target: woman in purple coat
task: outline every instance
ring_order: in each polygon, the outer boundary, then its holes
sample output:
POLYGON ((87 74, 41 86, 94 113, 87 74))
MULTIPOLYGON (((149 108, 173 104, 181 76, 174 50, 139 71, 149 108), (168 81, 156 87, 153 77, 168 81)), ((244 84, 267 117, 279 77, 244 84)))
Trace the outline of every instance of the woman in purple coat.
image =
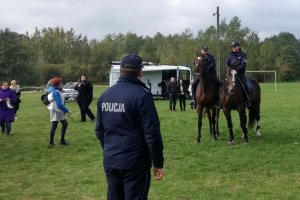
POLYGON ((14 109, 12 105, 13 102, 17 100, 17 98, 14 91, 9 88, 8 82, 4 81, 0 89, 0 122, 2 126, 2 131, 3 135, 5 132, 8 136, 10 134, 11 130, 11 124, 14 120, 14 109), (5 127, 4 125, 5 123, 5 127))

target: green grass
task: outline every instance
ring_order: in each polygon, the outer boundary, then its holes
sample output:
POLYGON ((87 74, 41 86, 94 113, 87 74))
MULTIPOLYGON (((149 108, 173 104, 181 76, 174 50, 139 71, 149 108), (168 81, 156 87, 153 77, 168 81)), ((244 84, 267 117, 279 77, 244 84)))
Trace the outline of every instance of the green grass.
MULTIPOLYGON (((167 101, 155 101, 161 122, 161 127, 165 148, 165 177, 160 183, 152 180, 149 199, 158 200, 178 199, 183 200, 208 199, 300 199, 300 91, 300 83, 295 83, 278 84, 278 92, 274 92, 273 84, 262 84, 262 95, 261 116, 262 138, 257 138, 253 130, 249 134, 250 144, 244 145, 241 137, 242 133, 236 113, 233 113, 234 131, 236 137, 234 146, 227 146, 228 135, 225 118, 221 112, 220 125, 221 135, 218 141, 213 141, 208 132, 207 118, 204 122, 202 144, 195 144, 197 129, 197 118, 196 113, 192 111, 169 113, 167 101)), ((32 200, 43 199, 105 199, 106 193, 106 186, 105 177, 102 166, 102 152, 94 132, 95 122, 80 123, 78 107, 73 103, 67 103, 73 114, 74 120, 70 119, 66 138, 72 144, 67 147, 57 146, 51 149, 47 148, 50 125, 48 112, 39 99, 40 93, 22 94, 22 102, 18 120, 12 126, 12 137, 0 136, 0 199, 28 199, 32 200)), ((96 87, 95 97, 99 96, 106 87, 96 87)), ((96 113, 96 97, 91 107, 96 113)), ((60 125, 55 138, 58 144, 60 125)))

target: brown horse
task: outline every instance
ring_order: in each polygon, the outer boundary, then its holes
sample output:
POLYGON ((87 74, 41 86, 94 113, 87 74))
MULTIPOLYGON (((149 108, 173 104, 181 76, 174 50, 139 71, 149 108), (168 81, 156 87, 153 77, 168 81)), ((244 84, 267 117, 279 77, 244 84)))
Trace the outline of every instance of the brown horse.
MULTIPOLYGON (((230 136, 229 137, 229 144, 234 144, 233 123, 232 125, 231 110, 237 110, 239 114, 240 122, 240 127, 242 128, 243 132, 244 143, 248 143, 248 137, 247 120, 246 109, 243 96, 244 94, 244 87, 239 78, 237 74, 236 70, 232 70, 229 68, 227 68, 226 73, 226 78, 222 87, 220 91, 220 101, 222 105, 225 116, 227 120, 227 124, 229 131, 230 136)), ((252 86, 249 93, 249 98, 252 105, 248 107, 249 111, 249 118, 248 127, 251 128, 254 126, 254 122, 257 121, 256 130, 256 135, 260 137, 260 127, 259 123, 260 119, 260 108, 261 94, 260 87, 257 81, 248 77, 247 78, 247 82, 252 86)))
POLYGON ((207 60, 205 59, 205 55, 200 55, 197 59, 195 63, 196 67, 196 71, 198 74, 200 80, 197 86, 196 92, 195 97, 196 95, 196 101, 198 117, 198 134, 196 142, 200 144, 202 123, 202 119, 205 113, 207 114, 209 123, 210 132, 215 141, 217 139, 217 135, 219 135, 218 121, 219 113, 219 109, 215 108, 215 105, 218 101, 219 97, 218 93, 219 89, 219 86, 208 71, 207 65, 207 60))

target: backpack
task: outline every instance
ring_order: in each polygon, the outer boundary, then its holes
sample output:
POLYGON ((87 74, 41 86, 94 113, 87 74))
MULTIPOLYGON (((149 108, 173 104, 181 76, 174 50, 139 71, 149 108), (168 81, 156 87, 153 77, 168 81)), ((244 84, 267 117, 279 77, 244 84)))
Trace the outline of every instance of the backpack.
POLYGON ((43 104, 47 106, 51 103, 48 98, 48 93, 44 94, 42 94, 41 99, 41 100, 43 103, 43 104))

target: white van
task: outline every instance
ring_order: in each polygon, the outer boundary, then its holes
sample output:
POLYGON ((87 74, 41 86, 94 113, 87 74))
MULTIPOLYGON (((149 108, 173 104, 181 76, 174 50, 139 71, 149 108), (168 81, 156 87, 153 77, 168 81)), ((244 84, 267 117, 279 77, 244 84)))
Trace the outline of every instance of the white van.
MULTIPOLYGON (((171 77, 175 77, 177 81, 182 78, 184 82, 188 87, 190 83, 191 78, 192 80, 191 70, 189 67, 183 66, 160 65, 154 65, 151 63, 144 63, 144 68, 142 69, 143 73, 142 80, 150 90, 154 96, 162 96, 162 82, 166 83, 167 85, 170 81, 171 77)), ((120 76, 120 62, 112 62, 112 65, 110 73, 110 87, 114 85, 118 80, 120 76)))

